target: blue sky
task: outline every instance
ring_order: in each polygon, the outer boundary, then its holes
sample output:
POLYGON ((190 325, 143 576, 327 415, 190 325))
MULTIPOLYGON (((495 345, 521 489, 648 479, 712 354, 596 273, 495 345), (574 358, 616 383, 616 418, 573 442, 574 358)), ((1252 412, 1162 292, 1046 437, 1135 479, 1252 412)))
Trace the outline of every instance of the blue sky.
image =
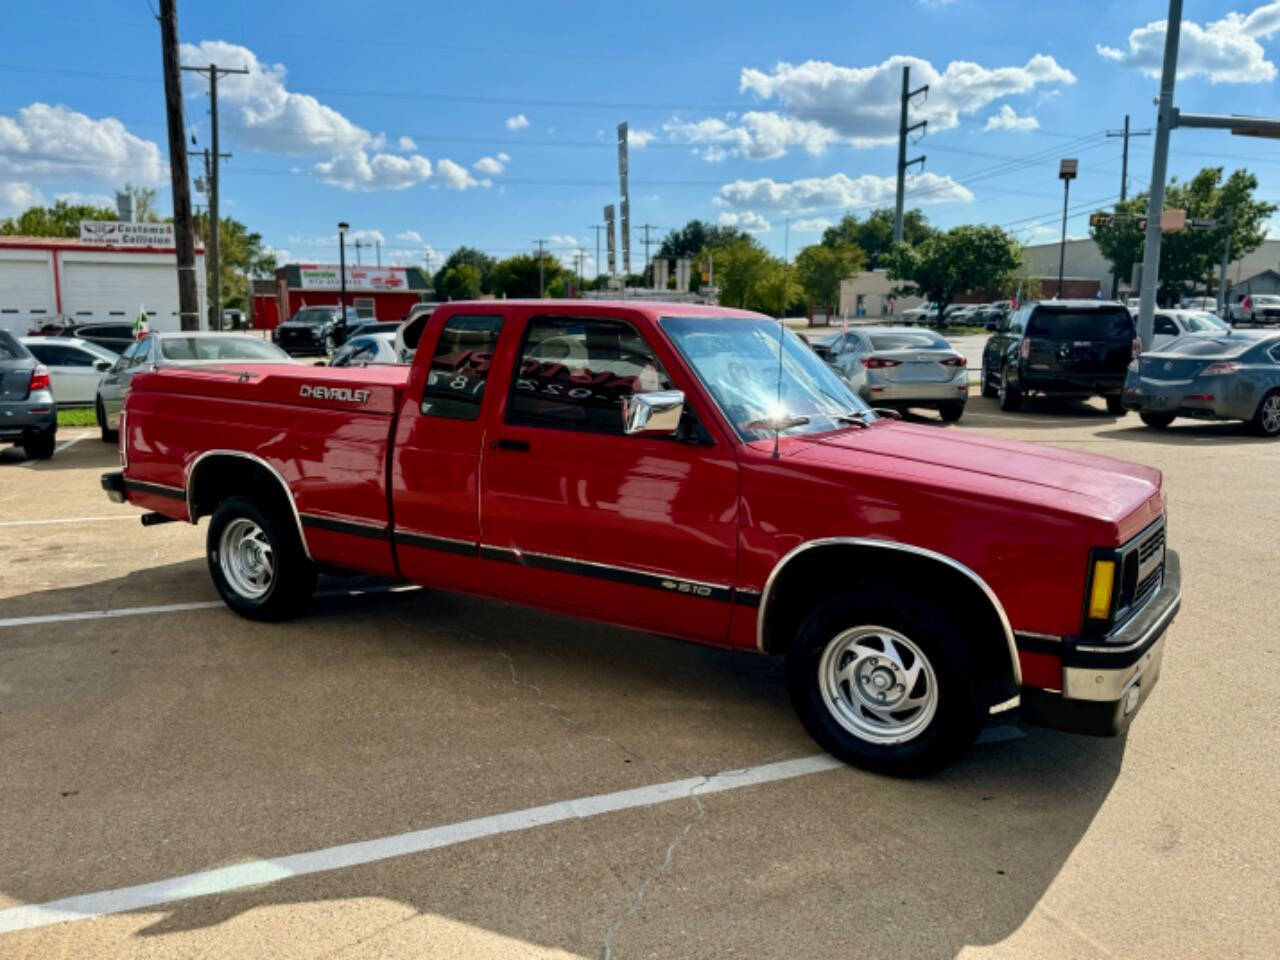
MULTIPOLYGON (((187 2, 178 4, 184 62, 250 66, 249 78, 225 78, 220 87, 223 149, 235 153, 223 173, 223 211, 255 228, 286 259, 336 261, 336 222, 383 241, 383 262, 425 262, 467 243, 502 257, 531 249, 539 237, 566 259, 580 245, 593 258, 602 205, 618 200, 614 127, 630 122, 633 266, 643 262, 639 226, 651 222, 656 237, 694 217, 744 226, 779 254, 815 241, 824 222, 892 202, 901 63, 911 64, 913 86, 930 82, 929 96, 912 115, 929 119, 928 133, 911 151, 928 159, 907 197, 937 224, 999 223, 1029 243, 1057 238, 1062 197, 1056 166, 1064 154, 1080 158, 1068 232, 1084 235, 1088 210, 1113 202, 1120 188, 1120 141, 1101 136, 1131 113, 1136 131, 1152 127, 1166 4, 1160 1, 1050 3, 1006 0, 807 4, 802 14, 753 0, 723 6, 654 3, 616 8, 552 3, 406 4, 187 2)), ((169 196, 159 32, 147 0, 71 1, 53 13, 40 4, 12 4, 0 40, 0 216, 61 196, 103 197, 125 180, 157 187, 166 213, 169 196)), ((1279 115, 1280 2, 1186 0, 1177 102, 1183 110, 1279 115)), ((1184 177, 1204 165, 1247 166, 1260 176, 1262 196, 1280 202, 1280 150, 1275 142, 1191 130, 1174 132, 1170 173, 1184 177)), ((209 145, 206 87, 186 74, 187 120, 201 147, 209 145)), ((1130 192, 1145 188, 1150 176, 1151 137, 1131 141, 1130 192)))

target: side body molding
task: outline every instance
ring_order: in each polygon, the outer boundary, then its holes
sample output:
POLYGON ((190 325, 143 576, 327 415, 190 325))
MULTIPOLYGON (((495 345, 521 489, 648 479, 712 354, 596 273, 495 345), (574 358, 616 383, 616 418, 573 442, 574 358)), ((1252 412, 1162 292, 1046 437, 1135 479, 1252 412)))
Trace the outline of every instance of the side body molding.
POLYGON ((227 449, 212 449, 204 452, 197 456, 187 468, 186 481, 186 501, 190 522, 195 523, 197 519, 195 515, 193 498, 194 484, 201 462, 209 457, 224 456, 244 459, 264 468, 276 479, 290 506, 300 540, 308 560, 312 559, 299 513, 291 491, 287 483, 277 469, 264 459, 256 455, 242 451, 227 449))
POLYGON ((757 619, 757 649, 765 653, 765 628, 770 600, 778 578, 789 562, 810 549, 829 546, 854 546, 895 551, 911 554, 945 565, 965 576, 983 592, 1000 621, 1006 640, 1012 674, 1016 686, 1022 686, 1022 675, 1013 631, 1006 612, 993 590, 975 571, 952 558, 932 550, 894 541, 864 537, 831 537, 811 540, 796 546, 782 557, 769 574, 762 593, 757 619))

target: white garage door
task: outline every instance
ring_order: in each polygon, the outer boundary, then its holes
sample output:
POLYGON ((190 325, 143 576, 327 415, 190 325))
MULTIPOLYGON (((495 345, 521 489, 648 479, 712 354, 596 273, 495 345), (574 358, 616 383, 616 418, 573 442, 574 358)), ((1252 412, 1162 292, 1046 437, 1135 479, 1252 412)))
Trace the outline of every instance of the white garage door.
POLYGON ((84 262, 63 258, 62 295, 64 312, 80 320, 135 320, 140 307, 146 308, 152 330, 175 330, 180 328, 178 312, 176 272, 173 264, 131 262, 122 257, 116 260, 104 262, 84 262))
POLYGON ((26 257, 16 256, 14 252, 0 255, 0 327, 17 334, 26 335, 33 325, 55 313, 51 264, 48 253, 40 252, 26 257))

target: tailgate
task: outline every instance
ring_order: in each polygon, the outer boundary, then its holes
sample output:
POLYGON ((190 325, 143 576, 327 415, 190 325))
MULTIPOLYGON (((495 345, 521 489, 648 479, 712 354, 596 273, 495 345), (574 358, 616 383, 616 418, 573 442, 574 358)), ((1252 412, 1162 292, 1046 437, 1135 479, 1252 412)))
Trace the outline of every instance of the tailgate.
POLYGON ((1029 370, 1078 375, 1106 375, 1123 376, 1132 356, 1134 333, 1133 322, 1127 311, 1105 311, 1049 309, 1037 311, 1027 327, 1028 363, 1029 370))

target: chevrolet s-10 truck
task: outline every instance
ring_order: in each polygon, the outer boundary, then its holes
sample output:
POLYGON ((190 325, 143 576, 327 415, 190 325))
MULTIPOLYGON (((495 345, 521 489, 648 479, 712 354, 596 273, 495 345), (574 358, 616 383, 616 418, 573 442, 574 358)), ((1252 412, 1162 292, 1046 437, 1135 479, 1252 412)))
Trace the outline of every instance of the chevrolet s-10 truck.
POLYGON ((343 368, 244 363, 138 375, 129 394, 119 439, 122 470, 102 476, 108 495, 143 508, 147 522, 209 518, 206 559, 226 605, 247 618, 276 621, 305 612, 321 570, 357 571, 473 594, 707 644, 785 656, 787 681, 798 716, 819 745, 848 762, 895 775, 916 775, 939 769, 967 749, 987 720, 1018 708, 1025 719, 1083 733, 1114 735, 1126 727, 1158 678, 1166 630, 1181 604, 1179 557, 1166 547, 1162 476, 1155 469, 1106 458, 901 421, 868 408, 796 335, 768 317, 737 310, 669 303, 510 300, 448 303, 434 311, 411 365, 343 368))

